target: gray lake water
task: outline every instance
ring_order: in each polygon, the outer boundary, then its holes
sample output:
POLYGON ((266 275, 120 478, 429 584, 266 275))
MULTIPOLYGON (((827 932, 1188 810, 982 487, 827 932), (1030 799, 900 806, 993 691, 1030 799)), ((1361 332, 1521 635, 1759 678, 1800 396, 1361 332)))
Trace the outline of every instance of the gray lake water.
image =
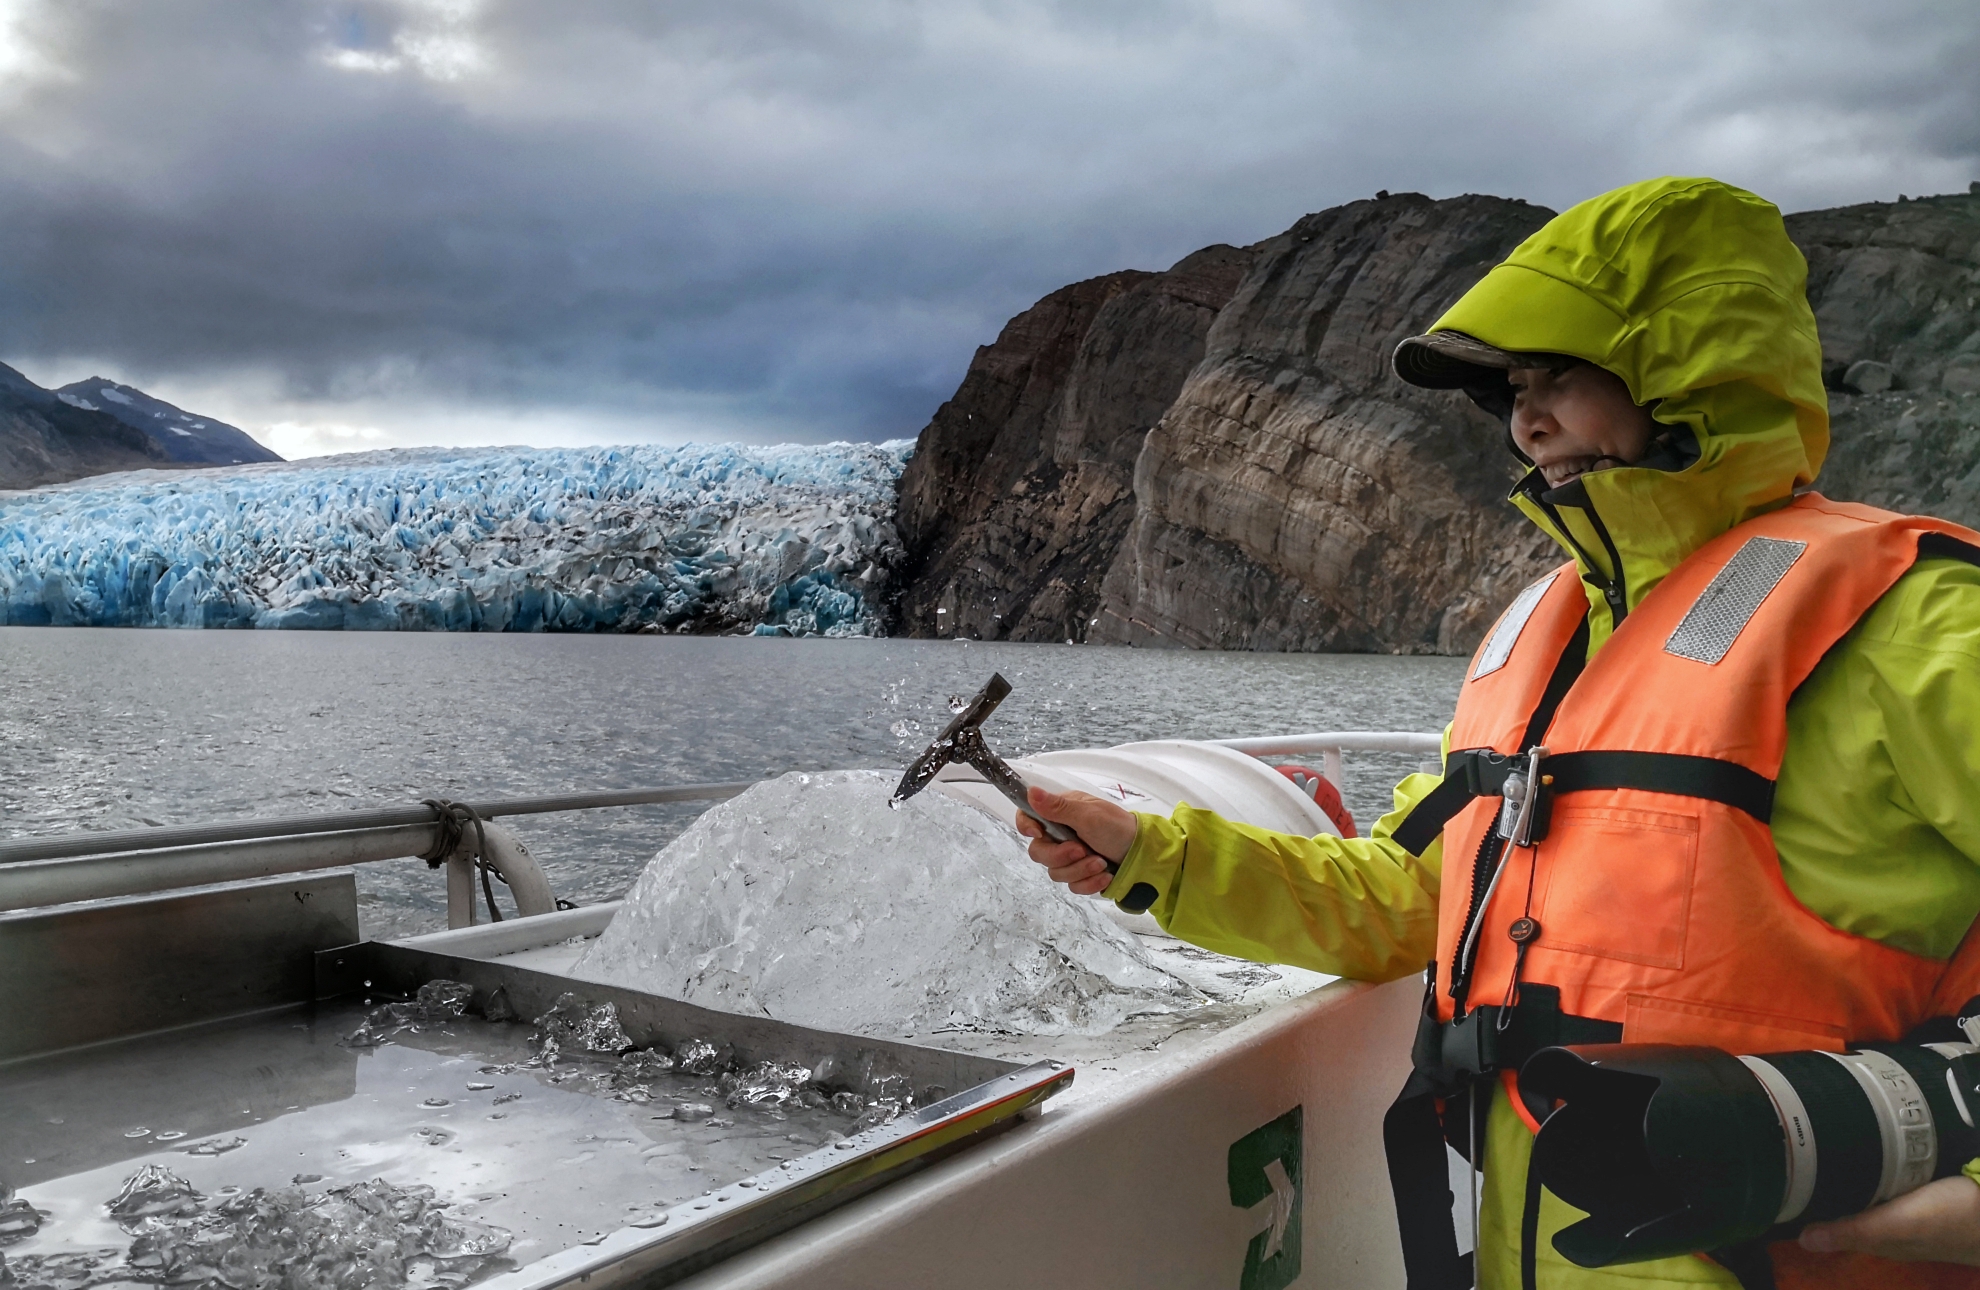
MULTIPOLYGON (((1462 658, 1214 653, 1004 643, 611 636, 401 634, 0 628, 0 835, 15 836, 413 803, 434 795, 466 799, 771 776, 785 771, 904 766, 948 719, 948 696, 971 694, 996 670, 1016 687, 984 731, 1005 756, 1162 737, 1223 738, 1328 729, 1438 730, 1449 718, 1465 662, 1462 658)), ((546 867, 557 894, 585 904, 618 896, 650 857, 703 808, 696 804, 521 817, 508 820, 546 867)), ((417 859, 365 867, 359 878, 368 935, 396 934, 444 926, 444 881, 417 859)), ((1349 757, 1347 801, 1364 830, 1389 804, 1389 787, 1422 759, 1375 754, 1349 757)))

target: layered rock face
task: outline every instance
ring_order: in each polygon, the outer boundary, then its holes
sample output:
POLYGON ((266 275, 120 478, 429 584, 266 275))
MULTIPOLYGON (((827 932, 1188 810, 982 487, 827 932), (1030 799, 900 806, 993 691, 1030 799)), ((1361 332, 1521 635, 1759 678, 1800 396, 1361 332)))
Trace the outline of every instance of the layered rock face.
POLYGON ((903 478, 897 523, 908 558, 895 628, 911 635, 1042 641, 1085 638, 1100 597, 1101 582, 1134 516, 1133 466, 1149 430, 1170 406, 1203 352, 1205 335, 1256 258, 1252 249, 1213 246, 1186 258, 1165 273, 1120 273, 1063 287, 1011 321, 994 344, 980 348, 958 392, 925 428, 903 478))
POLYGON ((1474 196, 1440 201, 1411 195, 1355 203, 1308 217, 1263 247, 1259 262, 1211 329, 1203 362, 1146 441, 1135 471, 1136 521, 1106 580, 1090 641, 1232 649, 1445 652, 1469 650, 1502 604, 1534 575, 1545 542, 1502 503, 1511 474, 1500 425, 1459 397, 1405 387, 1389 370, 1389 356, 1400 339, 1421 331, 1552 212, 1520 202, 1474 196))
MULTIPOLYGON (((1502 500, 1514 474, 1500 425, 1455 395, 1405 387, 1387 367, 1395 343, 1422 329, 1552 212, 1505 198, 1397 195, 1308 215, 1284 235, 1247 249, 1209 248, 1162 275, 1118 274, 1065 288, 1014 320, 923 434, 902 495, 903 528, 914 556, 895 629, 909 635, 1090 641, 1203 648, 1468 653, 1517 589, 1561 557, 1502 500), (1208 264, 1243 277, 1232 292, 1179 292, 1176 281, 1208 264)), ((1980 524, 1980 193, 1796 214, 1787 227, 1810 261, 1810 299, 1822 327, 1835 445, 1818 486, 1829 495, 1980 524)))

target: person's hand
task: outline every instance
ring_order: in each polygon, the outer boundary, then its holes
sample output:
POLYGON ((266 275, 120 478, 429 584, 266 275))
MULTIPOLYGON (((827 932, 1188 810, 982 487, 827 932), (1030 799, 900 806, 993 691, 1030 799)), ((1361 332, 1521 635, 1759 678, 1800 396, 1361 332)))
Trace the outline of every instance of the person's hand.
POLYGON ((1046 836, 1041 824, 1020 812, 1016 821, 1019 832, 1030 839, 1029 857, 1047 868, 1053 881, 1065 884, 1073 894, 1090 895, 1103 891, 1113 881, 1106 862, 1118 862, 1132 845, 1139 827, 1135 815, 1104 799, 1080 791, 1052 794, 1036 786, 1029 788, 1028 799, 1032 809, 1045 818, 1069 827, 1079 836, 1076 840, 1058 843, 1046 836))
POLYGON ((1941 1179, 1891 1201, 1849 1217, 1808 1226, 1798 1238, 1801 1248, 1816 1253, 1857 1252, 1904 1261, 1934 1261, 1980 1266, 1980 1186, 1962 1175, 1941 1179))

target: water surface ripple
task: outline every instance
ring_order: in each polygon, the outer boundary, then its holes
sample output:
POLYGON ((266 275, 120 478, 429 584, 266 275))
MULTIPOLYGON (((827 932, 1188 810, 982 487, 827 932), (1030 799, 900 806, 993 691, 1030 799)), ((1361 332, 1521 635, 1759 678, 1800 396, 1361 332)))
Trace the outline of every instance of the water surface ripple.
MULTIPOLYGON (((447 796, 466 799, 769 776, 788 770, 903 766, 948 718, 947 697, 971 693, 998 670, 1016 687, 984 730, 1004 755, 1163 737, 1221 738, 1320 729, 1438 729, 1449 717, 1465 661, 1453 658, 1225 653, 1003 643, 494 634, 329 633, 0 628, 0 836, 319 812, 447 796)), ((614 898, 701 807, 681 804, 513 819, 560 895, 585 903, 614 898)), ((442 926, 443 881, 414 859, 369 866, 359 873, 368 935, 442 926)), ((1367 754, 1348 761, 1348 801, 1364 828, 1388 803, 1388 787, 1421 759, 1367 754)))

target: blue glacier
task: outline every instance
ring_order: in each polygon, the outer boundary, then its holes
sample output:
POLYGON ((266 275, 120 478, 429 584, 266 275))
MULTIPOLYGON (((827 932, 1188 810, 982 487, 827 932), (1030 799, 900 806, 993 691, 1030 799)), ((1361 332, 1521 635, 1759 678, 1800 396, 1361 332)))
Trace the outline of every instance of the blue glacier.
POLYGON ((873 635, 881 630, 881 605, 901 553, 893 522, 898 477, 914 445, 905 440, 874 444, 523 449, 400 449, 309 460, 176 471, 146 470, 0 495, 0 621, 7 624, 476 631, 740 631, 784 635, 873 635))

